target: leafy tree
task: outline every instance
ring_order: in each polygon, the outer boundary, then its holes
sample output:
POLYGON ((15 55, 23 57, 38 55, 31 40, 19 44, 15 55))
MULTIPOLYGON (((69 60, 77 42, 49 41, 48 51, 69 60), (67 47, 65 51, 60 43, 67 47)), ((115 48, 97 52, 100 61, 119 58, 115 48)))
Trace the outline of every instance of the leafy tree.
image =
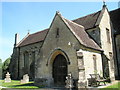
POLYGON ((0 59, 0 68, 2 68, 2 59, 0 59))
POLYGON ((0 79, 2 79, 2 59, 0 59, 0 79))
POLYGON ((7 73, 9 69, 10 59, 12 58, 8 57, 10 58, 7 58, 4 62, 2 66, 2 77, 4 78, 6 73, 7 73))

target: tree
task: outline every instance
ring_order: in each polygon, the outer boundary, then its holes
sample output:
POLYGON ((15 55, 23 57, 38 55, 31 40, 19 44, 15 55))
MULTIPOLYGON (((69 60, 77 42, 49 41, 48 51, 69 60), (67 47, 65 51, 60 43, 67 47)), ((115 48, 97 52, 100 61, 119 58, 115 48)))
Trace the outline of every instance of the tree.
POLYGON ((0 59, 0 68, 2 68, 2 59, 0 59))
POLYGON ((0 59, 0 79, 2 79, 2 59, 0 59))
POLYGON ((8 57, 10 58, 7 58, 4 62, 2 66, 2 77, 4 78, 6 73, 7 73, 9 69, 10 59, 12 58, 8 57))

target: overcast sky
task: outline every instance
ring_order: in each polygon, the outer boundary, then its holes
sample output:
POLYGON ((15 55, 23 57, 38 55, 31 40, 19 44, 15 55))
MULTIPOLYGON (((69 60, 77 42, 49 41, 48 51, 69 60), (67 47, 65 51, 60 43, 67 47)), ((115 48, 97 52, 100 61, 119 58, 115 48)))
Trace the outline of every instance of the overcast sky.
MULTIPOLYGON (((53 19, 56 12, 56 11, 60 11, 60 12, 62 15, 64 17, 71 20, 87 15, 98 11, 102 9, 103 2, 102 1, 102 0, 99 2, 4 2, 0 3, 1 8, 0 9, 1 14, 0 15, 0 21, 2 18, 2 21, 0 25, 0 31, 2 31, 2 33, 0 32, 1 36, 0 34, 0 57, 3 61, 9 57, 11 56, 13 49, 14 41, 14 37, 15 33, 18 33, 20 36, 20 41, 27 33, 29 29, 31 34, 32 33, 45 29, 49 27, 53 19), (2 25, 2 29, 1 27, 2 25)), ((108 8, 109 11, 113 10, 118 8, 118 3, 117 1, 115 2, 106 2, 106 4, 108 8)))

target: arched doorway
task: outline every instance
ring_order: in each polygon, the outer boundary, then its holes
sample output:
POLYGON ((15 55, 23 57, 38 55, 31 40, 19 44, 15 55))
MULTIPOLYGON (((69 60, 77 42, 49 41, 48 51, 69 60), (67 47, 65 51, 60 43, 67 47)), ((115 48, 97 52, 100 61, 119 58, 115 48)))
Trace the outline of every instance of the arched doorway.
POLYGON ((64 86, 65 84, 66 77, 67 75, 67 70, 68 72, 67 68, 68 69, 67 65, 67 61, 65 57, 62 55, 60 54, 56 56, 53 63, 52 70, 52 75, 54 80, 54 84, 57 86, 64 86))

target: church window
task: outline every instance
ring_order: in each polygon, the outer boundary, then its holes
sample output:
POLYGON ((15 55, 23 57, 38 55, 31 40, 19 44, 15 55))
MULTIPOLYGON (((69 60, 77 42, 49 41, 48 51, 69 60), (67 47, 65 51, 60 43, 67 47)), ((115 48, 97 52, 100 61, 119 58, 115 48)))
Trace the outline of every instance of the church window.
POLYGON ((93 59, 94 69, 95 74, 97 71, 97 66, 96 55, 93 55, 93 59))
POLYGON ((110 34, 109 29, 106 28, 106 30, 107 40, 110 44, 110 34))
POLYGON ((59 28, 57 28, 56 33, 56 38, 60 37, 59 36, 59 28))

